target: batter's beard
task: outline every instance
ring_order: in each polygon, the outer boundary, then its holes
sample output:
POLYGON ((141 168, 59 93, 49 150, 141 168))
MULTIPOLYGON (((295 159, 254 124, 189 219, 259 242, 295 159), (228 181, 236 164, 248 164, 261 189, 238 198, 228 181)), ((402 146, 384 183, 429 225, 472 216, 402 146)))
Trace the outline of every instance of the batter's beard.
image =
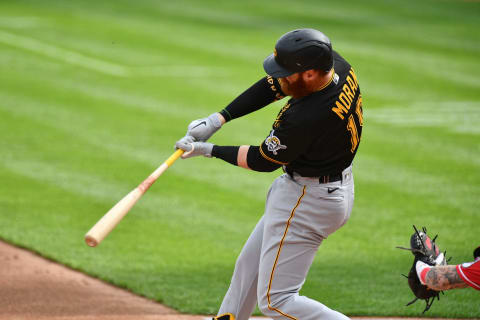
POLYGON ((300 76, 296 81, 290 82, 285 78, 279 78, 278 80, 280 84, 282 91, 287 95, 297 99, 308 95, 315 91, 316 90, 312 89, 312 84, 308 85, 305 81, 301 75, 300 76))

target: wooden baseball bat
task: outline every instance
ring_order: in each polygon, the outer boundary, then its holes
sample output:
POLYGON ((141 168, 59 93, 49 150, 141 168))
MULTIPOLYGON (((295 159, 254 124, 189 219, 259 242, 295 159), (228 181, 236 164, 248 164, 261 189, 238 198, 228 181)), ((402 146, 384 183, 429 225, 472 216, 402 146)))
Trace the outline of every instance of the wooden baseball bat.
POLYGON ((163 173, 170 166, 185 152, 179 148, 147 178, 134 189, 124 197, 107 212, 87 233, 85 236, 85 240, 88 246, 94 247, 98 245, 113 229, 129 211, 140 198, 163 173))

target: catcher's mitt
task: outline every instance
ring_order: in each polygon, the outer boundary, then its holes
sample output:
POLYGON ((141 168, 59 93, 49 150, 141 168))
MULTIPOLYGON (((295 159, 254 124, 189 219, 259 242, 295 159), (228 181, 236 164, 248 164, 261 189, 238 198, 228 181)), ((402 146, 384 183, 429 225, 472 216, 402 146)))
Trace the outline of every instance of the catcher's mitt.
POLYGON ((416 270, 416 264, 418 260, 432 266, 439 265, 446 265, 445 255, 446 253, 439 257, 440 251, 438 247, 435 243, 437 236, 432 239, 427 235, 427 231, 425 227, 422 228, 422 231, 418 231, 416 227, 412 226, 415 230, 410 239, 410 248, 398 247, 397 248, 408 250, 415 256, 412 266, 407 276, 404 275, 408 280, 409 287, 415 296, 415 299, 408 303, 407 306, 417 301, 418 299, 425 300, 426 306, 423 313, 429 310, 435 298, 439 299, 439 293, 442 292, 433 290, 422 284, 419 279, 416 270))

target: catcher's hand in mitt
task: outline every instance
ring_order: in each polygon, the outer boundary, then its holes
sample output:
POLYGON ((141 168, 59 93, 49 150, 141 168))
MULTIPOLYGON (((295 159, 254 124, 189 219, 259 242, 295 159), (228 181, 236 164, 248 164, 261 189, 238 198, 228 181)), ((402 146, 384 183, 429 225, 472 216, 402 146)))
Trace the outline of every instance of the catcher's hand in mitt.
POLYGON ((436 291, 429 288, 423 283, 420 280, 417 273, 417 267, 420 272, 423 270, 428 271, 428 266, 446 265, 445 254, 441 253, 435 242, 437 236, 435 236, 433 240, 427 235, 427 231, 425 227, 422 228, 422 231, 418 231, 416 227, 412 226, 415 230, 410 239, 410 248, 398 247, 397 248, 403 249, 411 251, 414 256, 415 257, 411 268, 407 276, 403 275, 408 279, 409 286, 416 298, 406 305, 410 305, 419 299, 426 301, 426 307, 423 312, 426 312, 431 306, 435 298, 439 299, 439 293, 442 291, 436 291))

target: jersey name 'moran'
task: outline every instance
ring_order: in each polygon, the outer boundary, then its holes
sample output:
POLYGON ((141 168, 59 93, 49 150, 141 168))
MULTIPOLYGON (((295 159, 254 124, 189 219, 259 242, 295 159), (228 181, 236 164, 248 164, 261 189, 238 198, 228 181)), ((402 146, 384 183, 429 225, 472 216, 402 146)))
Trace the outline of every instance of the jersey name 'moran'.
POLYGON ((353 69, 350 69, 349 74, 346 78, 347 83, 343 85, 342 91, 339 95, 335 103, 336 107, 332 107, 332 111, 336 113, 342 120, 346 117, 343 116, 346 115, 350 109, 353 101, 355 97, 356 92, 358 89, 358 81, 353 69))

